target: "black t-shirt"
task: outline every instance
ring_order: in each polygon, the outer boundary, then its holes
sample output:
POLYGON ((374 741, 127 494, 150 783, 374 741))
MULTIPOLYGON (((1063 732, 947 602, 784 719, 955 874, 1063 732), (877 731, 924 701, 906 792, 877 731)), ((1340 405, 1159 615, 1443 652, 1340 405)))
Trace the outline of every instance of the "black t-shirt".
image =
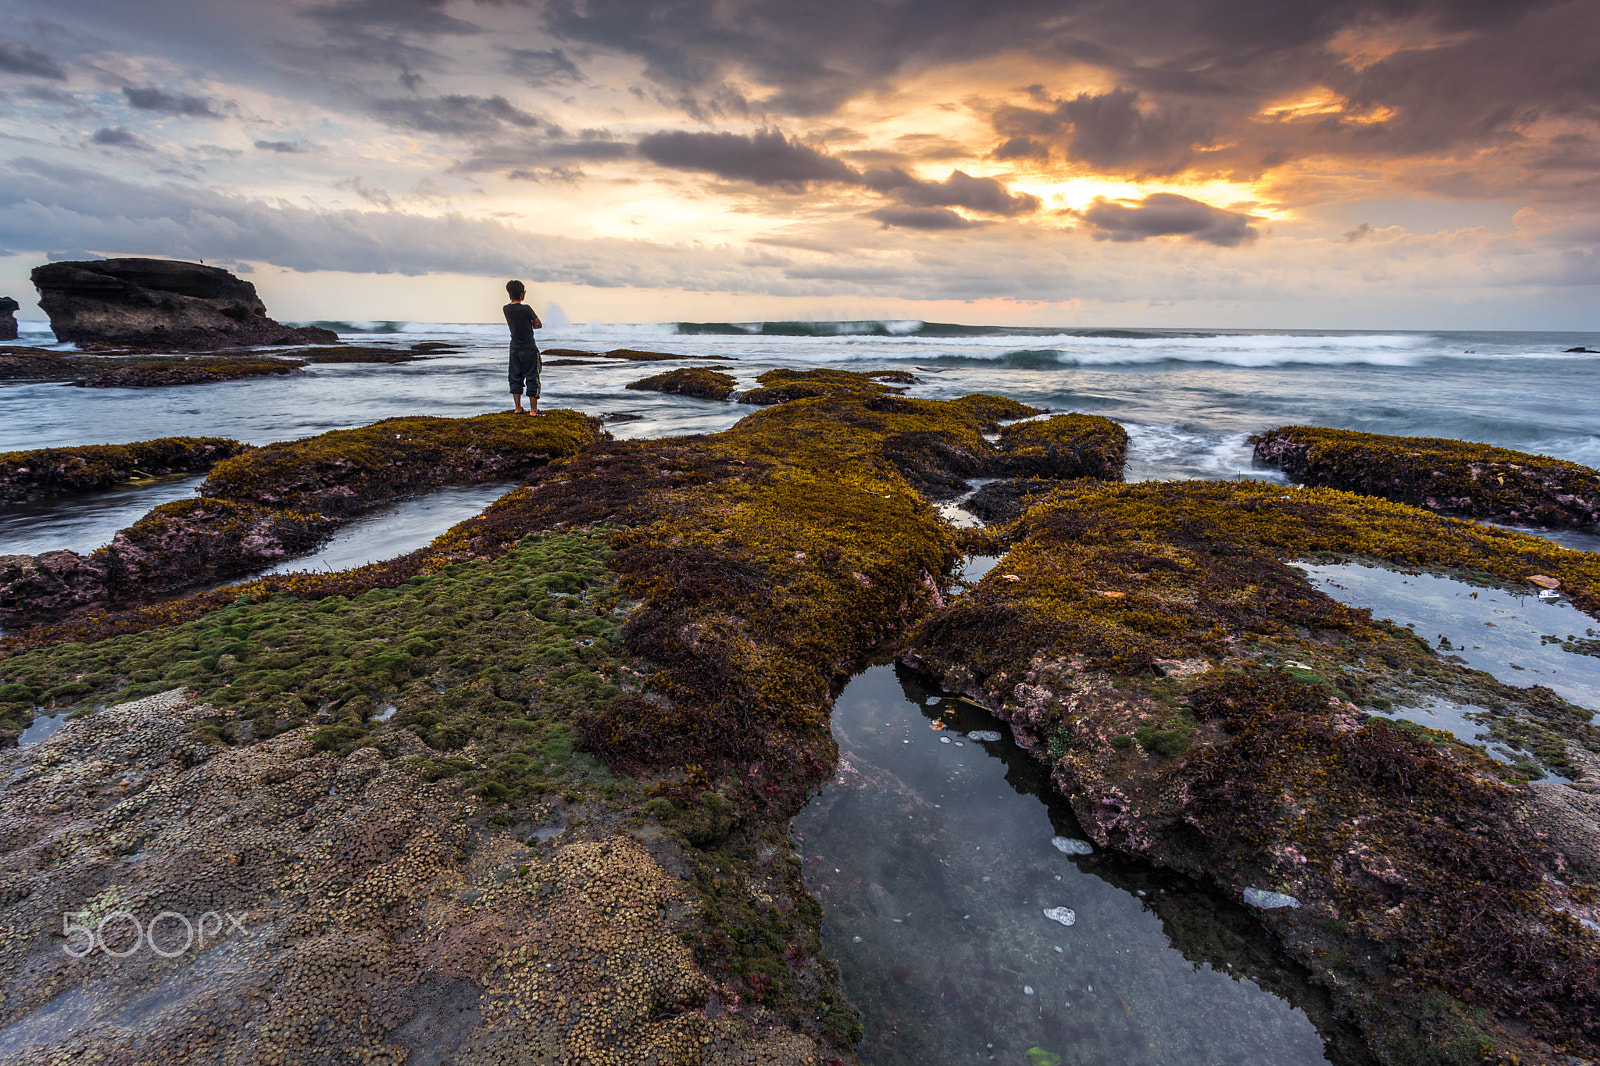
POLYGON ((535 346, 533 331, 534 327, 535 313, 531 307, 522 303, 508 303, 502 308, 510 331, 511 345, 519 347, 535 346))

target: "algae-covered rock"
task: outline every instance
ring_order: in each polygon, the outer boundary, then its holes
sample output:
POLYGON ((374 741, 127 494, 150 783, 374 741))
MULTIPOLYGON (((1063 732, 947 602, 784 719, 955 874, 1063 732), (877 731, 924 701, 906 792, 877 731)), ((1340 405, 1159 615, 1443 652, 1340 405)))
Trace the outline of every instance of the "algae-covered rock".
POLYGON ((1015 520, 1034 502, 1059 486, 1058 480, 1045 478, 1019 478, 992 482, 983 486, 969 499, 962 504, 963 508, 988 523, 999 524, 1015 520))
POLYGON ((802 398, 821 397, 875 396, 904 393, 905 389, 884 383, 912 384, 918 382, 915 376, 905 371, 858 372, 824 368, 804 371, 781 369, 765 372, 757 378, 761 387, 748 391, 739 398, 741 403, 758 406, 779 404, 802 398))
MULTIPOLYGON (((760 1002, 720 1011, 738 992, 697 963, 694 946, 707 930, 708 912, 686 848, 628 813, 640 790, 571 748, 571 716, 627 676, 616 638, 615 579, 606 573, 604 535, 535 537, 499 560, 333 605, 281 600, 236 606, 171 631, 28 654, 6 665, 31 682, 68 663, 116 687, 139 674, 149 695, 77 716, 39 746, 1 752, 0 918, 8 932, 0 969, 0 1020, 7 1063, 48 1063, 89 1053, 98 1063, 296 1061, 395 1062, 447 1056, 451 1062, 821 1062, 819 1045, 760 1002), (578 580, 590 595, 581 603, 555 604, 544 589, 578 580), (401 711, 380 722, 371 697, 396 698, 401 711), (70 1027, 57 1024, 63 995, 74 1004, 70 1027)), ((813 962, 802 974, 815 986, 827 977, 813 962)))
POLYGON ((112 362, 104 360, 85 377, 72 383, 80 387, 95 388, 144 388, 204 384, 292 374, 305 364, 298 361, 275 358, 242 359, 238 358, 192 357, 179 359, 141 360, 112 362))
POLYGON ((0 453, 0 500, 17 500, 102 490, 128 481, 180 473, 207 471, 220 460, 238 455, 250 446, 224 438, 172 437, 120 445, 94 445, 0 453))
POLYGON ((1357 1020, 1379 1061, 1442 1061, 1436 1049, 1489 1047, 1523 1061, 1555 1061, 1555 1048, 1593 1056, 1600 1009, 1600 942, 1578 919, 1599 885, 1521 827, 1544 824, 1520 775, 1442 734, 1368 717, 1358 708, 1443 690, 1495 708, 1545 738, 1540 757, 1571 775, 1576 763, 1563 750, 1600 751, 1590 712, 1444 661, 1413 634, 1333 601, 1311 587, 1286 561, 1319 551, 1435 567, 1462 567, 1509 582, 1562 566, 1562 586, 1589 612, 1600 608, 1600 561, 1538 540, 1336 490, 1209 482, 1111 486, 1066 482, 996 536, 1009 551, 975 589, 936 612, 913 637, 907 659, 993 708, 1052 775, 1094 843, 1215 881, 1236 899, 1301 904, 1261 911, 1261 920, 1357 1020))
POLYGON ((357 363, 390 364, 410 362, 422 359, 433 353, 454 352, 455 348, 430 342, 415 345, 408 351, 391 348, 347 345, 292 349, 274 354, 284 358, 291 358, 314 364, 334 364, 357 363))
POLYGON ((626 389, 637 391, 650 391, 716 401, 726 400, 736 386, 736 379, 726 373, 700 368, 681 368, 647 377, 627 384, 626 389))
POLYGON ((1128 442, 1126 431, 1118 424, 1101 416, 1071 413, 1006 425, 1000 432, 1001 459, 997 465, 997 472, 1009 477, 1066 479, 1087 477, 1108 480, 1121 480, 1128 442))
POLYGON ((58 595, 39 598, 49 573, 75 571, 70 607, 118 601, 134 604, 255 570, 310 551, 353 517, 375 506, 436 486, 490 481, 527 472, 605 435, 598 421, 571 411, 550 411, 537 420, 506 412, 463 419, 418 417, 388 419, 360 429, 334 431, 311 438, 254 449, 218 463, 199 490, 202 498, 162 504, 73 567, 61 558, 46 572, 24 555, 0 558, 0 618, 11 624, 37 621, 58 614, 68 604, 58 595))
POLYGON ((1250 437, 1256 460, 1279 467, 1296 481, 1368 494, 1437 511, 1516 524, 1558 528, 1594 526, 1600 519, 1600 472, 1579 464, 1477 443, 1445 439, 1402 437, 1288 425, 1250 437))

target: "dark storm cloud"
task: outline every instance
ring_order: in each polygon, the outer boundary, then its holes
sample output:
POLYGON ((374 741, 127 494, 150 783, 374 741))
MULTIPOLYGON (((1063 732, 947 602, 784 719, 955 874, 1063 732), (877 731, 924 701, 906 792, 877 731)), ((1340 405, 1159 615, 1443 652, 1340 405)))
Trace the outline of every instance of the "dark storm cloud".
POLYGON ((968 219, 946 208, 921 207, 886 207, 868 212, 868 216, 882 223, 886 228, 895 227, 928 231, 943 231, 967 229, 982 225, 984 223, 968 219))
POLYGON ((397 127, 414 131, 461 137, 499 133, 508 127, 530 129, 545 125, 541 118, 513 105, 503 96, 446 95, 433 97, 413 97, 376 100, 369 106, 376 116, 397 127))
POLYGON ((476 34, 482 31, 479 26, 447 14, 448 0, 340 0, 336 2, 314 6, 303 12, 310 18, 328 27, 356 34, 370 34, 383 31, 427 36, 476 34))
POLYGON ((1029 194, 1011 194, 998 179, 973 177, 960 170, 954 170, 944 182, 938 182, 918 179, 897 168, 867 171, 862 177, 862 183, 873 190, 891 195, 905 203, 917 207, 960 207, 979 212, 1010 217, 1037 211, 1041 205, 1039 198, 1029 194))
POLYGON ((1075 98, 1058 100, 1052 109, 1002 107, 992 117, 997 132, 1008 139, 995 152, 996 158, 1049 158, 1052 148, 1058 148, 1064 157, 1104 171, 1132 171, 1151 174, 1171 174, 1184 168, 1193 157, 1193 147, 1210 139, 1204 128, 1190 121, 1181 110, 1167 109, 1144 110, 1139 105, 1140 93, 1119 88, 1103 94, 1080 93, 1075 98))
MULTIPOLYGON (((1091 0, 933 0, 887 4, 835 0, 549 0, 545 28, 585 47, 635 56, 645 64, 647 76, 690 113, 731 84, 772 86, 770 94, 748 101, 754 115, 820 115, 890 86, 908 70, 1026 53, 1044 66, 1061 65, 1062 80, 1037 86, 1034 103, 996 108, 995 158, 1043 161, 1051 156, 1122 176, 1165 175, 1187 169, 1242 181, 1310 156, 1413 155, 1518 145, 1541 117, 1600 123, 1600 6, 1589 0, 1309 0, 1289 4, 1271 0, 1127 0, 1113 5, 1091 0), (1262 115, 1267 106, 1299 97, 1324 85, 1348 100, 1349 114, 1262 115), (1111 91, 1080 94, 1083 66, 1111 91)), ((1531 182, 1537 170, 1530 158, 1516 163, 1531 182)))
POLYGON ((172 94, 155 87, 124 87, 122 91, 129 104, 135 109, 182 117, 221 118, 232 103, 227 101, 219 102, 200 96, 181 94, 172 94))
POLYGON ((1228 211, 1176 194, 1156 193, 1136 202, 1114 201, 1099 196, 1086 208, 1076 214, 1093 229, 1095 239, 1119 242, 1133 242, 1159 236, 1182 236, 1196 241, 1224 247, 1232 247, 1255 240, 1259 233, 1250 223, 1255 219, 1251 216, 1228 211))
POLYGON ((562 49, 543 50, 507 49, 503 70, 523 83, 536 88, 557 85, 578 83, 584 80, 582 73, 562 49))
POLYGON ((254 147, 260 150, 286 154, 300 154, 310 152, 312 146, 305 142, 292 141, 255 140, 254 147))
POLYGON ((96 131, 90 139, 93 144, 106 147, 126 148, 144 151, 150 150, 148 144, 134 133, 124 128, 102 128, 96 131))
POLYGON ((861 175, 840 160, 786 137, 780 130, 764 130, 748 136, 730 133, 664 131, 642 137, 637 146, 641 155, 660 166, 708 172, 726 179, 748 181, 759 185, 799 189, 816 182, 857 183, 861 175))
POLYGON ((55 58, 32 46, 0 36, 0 72, 57 80, 66 80, 66 72, 55 58))

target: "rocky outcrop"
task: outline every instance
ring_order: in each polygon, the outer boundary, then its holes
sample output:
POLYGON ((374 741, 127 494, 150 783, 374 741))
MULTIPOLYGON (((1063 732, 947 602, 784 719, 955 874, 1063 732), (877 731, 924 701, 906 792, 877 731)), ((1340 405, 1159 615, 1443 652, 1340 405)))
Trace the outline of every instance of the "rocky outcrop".
POLYGON ((149 602, 204 584, 220 582, 310 552, 336 530, 371 507, 437 486, 476 483, 524 474, 603 436, 598 420, 570 411, 551 411, 537 420, 504 412, 467 419, 401 418, 252 450, 217 464, 200 490, 201 498, 161 504, 88 557, 60 551, 44 556, 0 556, 0 619, 8 625, 40 621, 86 606, 149 602))
POLYGON ((1586 528, 1600 522, 1600 471, 1558 459, 1471 442, 1447 439, 1403 437, 1288 425, 1251 436, 1256 461, 1277 466, 1297 482, 1362 493, 1439 512, 1522 525, 1556 528, 1586 528))
POLYGON ((1378 1062, 1455 1062, 1439 1048, 1495 1049, 1481 1061, 1559 1062, 1600 1053, 1600 940, 1581 923, 1593 919, 1595 811, 1583 789, 1600 739, 1588 712, 1537 688, 1519 689, 1441 658, 1414 634, 1323 596, 1285 561, 1313 553, 1342 553, 1413 566, 1465 568, 1513 583, 1550 568, 1580 608, 1600 611, 1600 573, 1580 552, 1354 493, 1247 482, 1146 483, 1126 486, 1072 480, 1004 530, 1006 553, 975 588, 936 613, 911 640, 905 659, 1010 721, 1015 740, 1043 762, 1095 844, 1214 882, 1248 907, 1358 1022, 1378 1062), (1489 732, 1516 731, 1545 765, 1575 780, 1574 790, 1538 791, 1521 786, 1526 770, 1497 764, 1446 734, 1366 715, 1361 708, 1413 704, 1426 693, 1498 711, 1489 732))
POLYGON ((73 382, 74 386, 90 388, 149 388, 220 383, 230 381, 272 376, 284 376, 292 374, 304 364, 298 361, 270 358, 214 358, 193 357, 183 360, 174 359, 122 361, 91 372, 88 376, 73 382))
POLYGON ((0 454, 0 500, 11 501, 102 490, 124 482, 181 473, 207 471, 218 462, 247 450, 249 446, 227 438, 173 437, 122 445, 98 445, 18 451, 0 454))
POLYGON ((625 386, 628 390, 657 392, 673 395, 683 395, 707 400, 718 401, 726 400, 735 387, 736 379, 726 373, 700 368, 681 368, 634 381, 625 386))
POLYGON ((14 315, 20 306, 15 299, 8 297, 0 297, 0 340, 15 340, 18 335, 18 326, 14 315))
POLYGON ((225 270, 196 263, 139 258, 120 258, 95 261, 50 263, 33 269, 32 279, 59 341, 140 349, 180 351, 281 344, 328 344, 339 340, 334 332, 316 327, 287 327, 270 318, 253 285, 225 270))

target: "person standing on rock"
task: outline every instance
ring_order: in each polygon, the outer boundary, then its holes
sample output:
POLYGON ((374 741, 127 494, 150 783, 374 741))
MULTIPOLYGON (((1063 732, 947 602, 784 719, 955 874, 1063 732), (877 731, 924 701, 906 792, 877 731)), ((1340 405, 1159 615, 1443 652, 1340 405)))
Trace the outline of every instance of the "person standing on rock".
POLYGON ((532 331, 542 327, 542 322, 534 310, 522 302, 526 294, 526 288, 520 280, 511 280, 506 283, 506 289, 512 301, 502 308, 510 331, 509 362, 509 384, 515 412, 522 413, 522 397, 525 390, 529 399, 529 415, 539 415, 538 402, 540 391, 541 357, 532 331))

